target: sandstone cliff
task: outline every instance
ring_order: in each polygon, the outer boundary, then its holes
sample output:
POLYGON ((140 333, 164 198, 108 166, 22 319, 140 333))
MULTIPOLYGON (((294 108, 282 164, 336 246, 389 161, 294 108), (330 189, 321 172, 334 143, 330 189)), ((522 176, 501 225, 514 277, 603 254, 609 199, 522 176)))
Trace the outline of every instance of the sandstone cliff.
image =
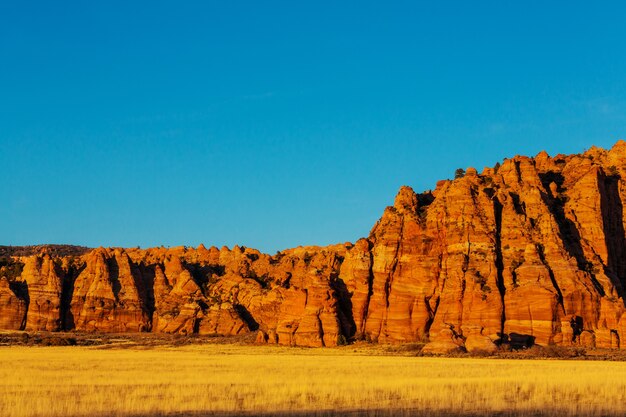
POLYGON ((620 141, 609 151, 593 147, 583 154, 551 157, 543 152, 533 158, 517 156, 480 173, 469 167, 464 178, 440 181, 434 190, 419 194, 404 186, 365 239, 352 243, 321 247, 301 247, 283 251, 271 256, 246 247, 212 248, 93 249, 65 247, 0 248, 0 328, 15 329, 120 332, 150 331, 167 333, 232 335, 255 330, 258 342, 311 346, 329 346, 361 339, 382 343, 427 342, 426 351, 491 350, 503 342, 514 345, 547 344, 626 348, 626 320, 624 298, 626 283, 626 218, 623 208, 626 198, 626 142, 620 141))

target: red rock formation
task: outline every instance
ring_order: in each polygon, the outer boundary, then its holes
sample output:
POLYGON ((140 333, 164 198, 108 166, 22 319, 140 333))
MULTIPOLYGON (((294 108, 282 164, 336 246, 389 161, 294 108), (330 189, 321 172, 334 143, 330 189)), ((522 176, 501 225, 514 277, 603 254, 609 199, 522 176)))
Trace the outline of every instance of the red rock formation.
POLYGON ((70 306, 68 322, 72 328, 80 330, 110 332, 144 331, 149 329, 149 320, 144 305, 142 286, 127 254, 120 250, 109 251, 99 248, 86 255, 84 269, 76 279, 70 306))
POLYGON ((48 254, 41 256, 24 257, 24 266, 21 278, 26 284, 28 292, 28 311, 25 330, 40 330, 55 331, 61 329, 61 310, 62 280, 57 272, 57 268, 48 254))
POLYGON ((360 339, 383 343, 429 342, 425 350, 436 353, 458 350, 493 351, 498 344, 527 345, 531 343, 626 348, 626 320, 624 298, 626 284, 626 142, 620 141, 609 151, 593 147, 581 155, 550 157, 545 151, 532 158, 518 156, 479 173, 471 167, 461 179, 439 181, 434 191, 418 194, 408 187, 401 187, 393 206, 387 208, 368 236, 354 243, 320 247, 298 247, 270 256, 249 248, 208 248, 97 249, 90 252, 66 247, 0 248, 0 255, 24 263, 24 273, 0 278, 0 327, 55 330, 65 314, 64 328, 107 332, 144 331, 190 334, 235 334, 257 330, 257 342, 291 345, 328 346, 360 339), (53 255, 39 256, 46 249, 53 255))
POLYGON ((27 309, 27 304, 25 300, 18 297, 10 287, 9 279, 6 276, 0 275, 0 329, 17 330, 23 329, 25 322, 25 316, 27 309))
POLYGON ((153 317, 152 327, 154 332, 192 334, 196 330, 201 314, 201 303, 204 299, 201 290, 193 280, 190 273, 183 268, 177 256, 170 260, 166 261, 165 273, 159 264, 155 266, 154 288, 155 310, 153 317))

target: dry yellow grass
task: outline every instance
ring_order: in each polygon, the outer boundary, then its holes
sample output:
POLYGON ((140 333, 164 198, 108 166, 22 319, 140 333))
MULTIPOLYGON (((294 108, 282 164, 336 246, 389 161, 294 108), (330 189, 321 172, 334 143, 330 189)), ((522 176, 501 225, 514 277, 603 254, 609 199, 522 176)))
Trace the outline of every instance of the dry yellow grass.
POLYGON ((252 414, 297 413, 301 415, 340 415, 353 410, 363 410, 357 415, 434 415, 440 413, 468 414, 507 413, 518 415, 576 415, 593 416, 626 414, 626 363, 619 362, 448 358, 428 358, 362 355, 349 349, 298 349, 220 345, 206 345, 174 348, 136 349, 102 349, 82 347, 0 347, 0 416, 142 416, 199 414, 206 415, 245 413, 252 414))

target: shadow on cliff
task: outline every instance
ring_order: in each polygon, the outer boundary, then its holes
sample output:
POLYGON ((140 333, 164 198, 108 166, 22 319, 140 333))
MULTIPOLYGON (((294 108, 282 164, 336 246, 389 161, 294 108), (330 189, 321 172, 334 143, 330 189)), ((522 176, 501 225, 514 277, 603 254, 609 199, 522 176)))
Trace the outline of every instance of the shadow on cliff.
POLYGON ((501 339, 500 342, 502 344, 508 344, 511 348, 515 350, 531 348, 535 345, 535 337, 531 335, 525 334, 521 334, 513 332, 509 334, 500 334, 501 339))
POLYGON ((338 305, 337 311, 342 333, 346 340, 350 340, 355 336, 356 330, 356 326, 353 314, 352 294, 349 291, 345 283, 336 273, 331 278, 331 286, 335 291, 335 295, 338 305))
POLYGON ((579 270, 587 272, 595 288, 600 296, 605 296, 604 289, 597 279, 592 269, 592 265, 585 257, 581 241, 581 236, 574 222, 565 215, 565 205, 568 199, 563 193, 562 185, 565 179, 561 173, 551 172, 543 174, 539 175, 546 192, 541 193, 544 202, 554 217, 558 227, 561 240, 565 249, 571 257, 575 259, 579 270), (557 185, 557 195, 553 196, 548 192, 551 181, 557 185))
POLYGON ((22 330, 26 327, 28 312, 30 304, 30 297, 28 287, 28 283, 25 281, 13 281, 9 283, 9 288, 17 297, 25 302, 25 309, 21 324, 20 325, 20 330, 22 330))
POLYGON ((246 307, 240 304, 235 304, 233 307, 239 316, 246 324, 251 331, 255 331, 259 329, 259 324, 252 315, 246 307))
POLYGON ((222 277, 226 273, 224 265, 216 265, 212 264, 206 265, 201 265, 183 261, 183 266, 191 275, 194 282, 198 285, 205 296, 207 295, 210 287, 212 285, 216 282, 217 278, 222 277))
POLYGON ((623 223, 623 208, 619 192, 619 175, 605 176, 600 183, 600 198, 604 236, 607 249, 607 269, 605 272, 620 291, 620 295, 624 296, 624 288, 626 288, 626 259, 623 254, 626 253, 626 236, 623 223))
POLYGON ((70 265, 66 271, 62 271, 62 288, 60 309, 61 311, 61 330, 71 330, 75 328, 75 323, 73 314, 71 310, 71 302, 73 297, 75 280, 86 267, 86 263, 78 267, 70 265))
POLYGON ((145 298, 144 303, 148 314, 149 324, 150 330, 152 327, 154 313, 156 309, 155 305, 155 301, 154 286, 156 273, 155 270, 155 266, 151 266, 145 265, 143 262, 137 265, 143 284, 145 288, 145 298))

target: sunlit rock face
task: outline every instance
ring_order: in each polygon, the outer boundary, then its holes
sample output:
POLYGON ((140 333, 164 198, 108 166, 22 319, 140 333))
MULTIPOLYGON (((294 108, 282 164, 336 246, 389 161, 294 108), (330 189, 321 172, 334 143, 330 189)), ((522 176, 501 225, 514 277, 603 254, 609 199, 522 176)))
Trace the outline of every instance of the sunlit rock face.
POLYGON ((593 147, 583 154, 550 156, 543 152, 533 158, 518 156, 481 172, 469 167, 462 178, 440 181, 434 190, 418 194, 408 187, 401 187, 392 205, 386 208, 368 236, 355 242, 324 247, 308 246, 285 250, 271 256, 250 248, 183 247, 140 249, 100 248, 91 250, 68 247, 4 248, 0 274, 0 327, 4 329, 97 331, 102 332, 149 332, 210 335, 234 335, 255 331, 257 342, 304 346, 332 346, 361 339, 381 343, 427 342, 426 352, 491 351, 500 343, 581 346, 611 348, 626 347, 626 320, 624 298, 626 283, 626 244, 624 204, 626 199, 626 142, 620 141, 609 151, 593 147))
POLYGON ((48 254, 44 254, 41 256, 32 256, 24 258, 24 266, 21 278, 25 284, 28 292, 28 312, 25 325, 26 330, 37 330, 56 331, 61 329, 62 322, 61 317, 62 281, 60 268, 48 254))

